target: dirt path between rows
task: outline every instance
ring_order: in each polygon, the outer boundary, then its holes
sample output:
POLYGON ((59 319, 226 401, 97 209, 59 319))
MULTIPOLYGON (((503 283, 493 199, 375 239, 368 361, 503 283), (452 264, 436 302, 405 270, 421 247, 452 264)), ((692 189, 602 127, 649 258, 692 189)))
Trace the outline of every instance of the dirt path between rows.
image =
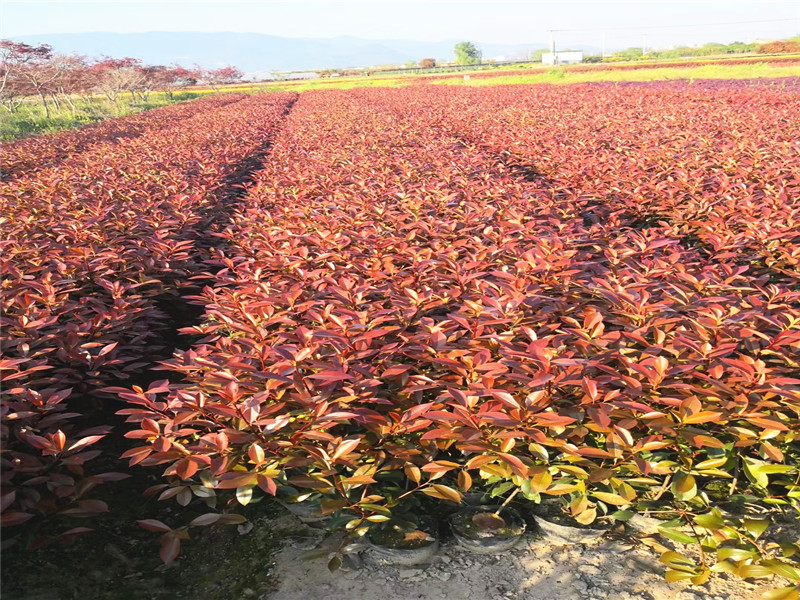
POLYGON ((656 553, 646 548, 616 541, 601 541, 591 544, 564 544, 537 533, 528 534, 514 550, 501 555, 475 555, 460 549, 452 540, 445 543, 431 564, 411 567, 381 566, 375 556, 366 550, 362 567, 330 573, 323 558, 304 560, 301 556, 313 549, 335 551, 339 540, 320 531, 307 529, 304 534, 296 534, 285 540, 285 547, 276 555, 273 573, 278 580, 276 591, 266 596, 270 600, 612 600, 757 600, 767 586, 742 581, 727 574, 716 575, 703 587, 690 586, 685 583, 667 583, 663 578, 663 568, 656 553))

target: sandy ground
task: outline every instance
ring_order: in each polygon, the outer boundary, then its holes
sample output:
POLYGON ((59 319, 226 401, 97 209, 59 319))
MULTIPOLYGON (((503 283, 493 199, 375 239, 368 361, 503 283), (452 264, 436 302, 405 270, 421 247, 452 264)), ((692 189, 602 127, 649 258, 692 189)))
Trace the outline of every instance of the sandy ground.
POLYGON ((476 555, 459 548, 453 540, 444 543, 439 553, 430 564, 411 567, 380 566, 378 557, 368 550, 362 553, 363 566, 329 573, 325 558, 302 560, 301 555, 313 549, 334 551, 338 544, 338 538, 326 536, 324 532, 307 529, 304 535, 294 534, 276 556, 274 573, 278 579, 278 590, 267 596, 271 600, 622 600, 756 600, 770 586, 769 582, 748 583, 725 574, 714 576, 704 587, 694 587, 682 582, 669 584, 663 578, 664 568, 650 549, 616 541, 599 540, 581 544, 564 544, 559 539, 540 531, 527 534, 515 549, 501 555, 476 555))

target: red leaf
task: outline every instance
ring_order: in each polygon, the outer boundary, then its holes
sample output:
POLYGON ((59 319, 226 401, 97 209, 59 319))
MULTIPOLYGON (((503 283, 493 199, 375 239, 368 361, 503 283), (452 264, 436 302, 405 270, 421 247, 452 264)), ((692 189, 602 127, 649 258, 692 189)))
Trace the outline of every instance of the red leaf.
POLYGON ((166 564, 168 564, 174 561, 180 553, 181 545, 180 538, 173 534, 166 534, 162 539, 159 555, 162 561, 166 564))
POLYGON ((141 527, 150 531, 159 532, 170 532, 173 530, 168 526, 159 520, 148 519, 144 520, 137 520, 137 522, 141 527))

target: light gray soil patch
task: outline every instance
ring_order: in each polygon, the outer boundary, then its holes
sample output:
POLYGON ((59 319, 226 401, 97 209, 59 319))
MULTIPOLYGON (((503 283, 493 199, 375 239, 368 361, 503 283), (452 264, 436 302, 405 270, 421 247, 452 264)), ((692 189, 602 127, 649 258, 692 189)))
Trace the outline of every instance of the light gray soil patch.
POLYGON ((745 582, 725 574, 714 576, 707 585, 699 588, 682 583, 666 583, 663 578, 664 566, 658 562, 658 556, 647 548, 612 541, 566 545, 550 539, 528 533, 517 548, 504 554, 479 556, 467 553, 450 541, 443 544, 440 552, 430 564, 411 567, 381 566, 368 550, 362 554, 363 564, 360 568, 344 569, 331 574, 326 567, 327 558, 303 560, 302 555, 313 549, 335 551, 340 538, 309 530, 304 537, 287 538, 284 548, 276 555, 274 574, 278 581, 278 590, 260 597, 272 600, 617 600, 757 600, 770 583, 745 582))

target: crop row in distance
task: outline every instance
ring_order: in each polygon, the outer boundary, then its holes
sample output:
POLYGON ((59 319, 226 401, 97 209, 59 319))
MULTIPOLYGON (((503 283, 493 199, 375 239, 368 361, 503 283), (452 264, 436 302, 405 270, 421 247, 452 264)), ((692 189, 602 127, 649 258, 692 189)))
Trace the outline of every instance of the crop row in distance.
MULTIPOLYGON (((748 578, 777 575, 797 582, 796 545, 762 537, 773 513, 797 510, 800 313, 797 285, 798 95, 789 91, 607 88, 587 85, 564 89, 516 87, 481 89, 416 89, 305 93, 285 120, 261 169, 217 236, 222 241, 213 256, 203 256, 213 283, 194 299, 205 307, 204 322, 190 330, 204 339, 168 362, 181 383, 156 382, 148 389, 109 389, 134 405, 123 412, 139 427, 127 435, 142 442, 125 454, 134 464, 166 466, 161 496, 188 503, 195 495, 225 512, 248 502, 259 488, 270 495, 293 489, 321 496, 325 510, 356 535, 409 502, 456 501, 470 488, 561 499, 564 510, 582 524, 628 518, 634 511, 667 510, 672 517, 648 543, 661 551, 669 579, 703 583, 713 571, 731 571, 748 578), (702 548, 699 562, 668 545, 694 543, 702 548)), ((174 559, 187 526, 146 523, 164 534, 162 556, 174 559)), ((774 592, 790 597, 797 587, 774 592)))

